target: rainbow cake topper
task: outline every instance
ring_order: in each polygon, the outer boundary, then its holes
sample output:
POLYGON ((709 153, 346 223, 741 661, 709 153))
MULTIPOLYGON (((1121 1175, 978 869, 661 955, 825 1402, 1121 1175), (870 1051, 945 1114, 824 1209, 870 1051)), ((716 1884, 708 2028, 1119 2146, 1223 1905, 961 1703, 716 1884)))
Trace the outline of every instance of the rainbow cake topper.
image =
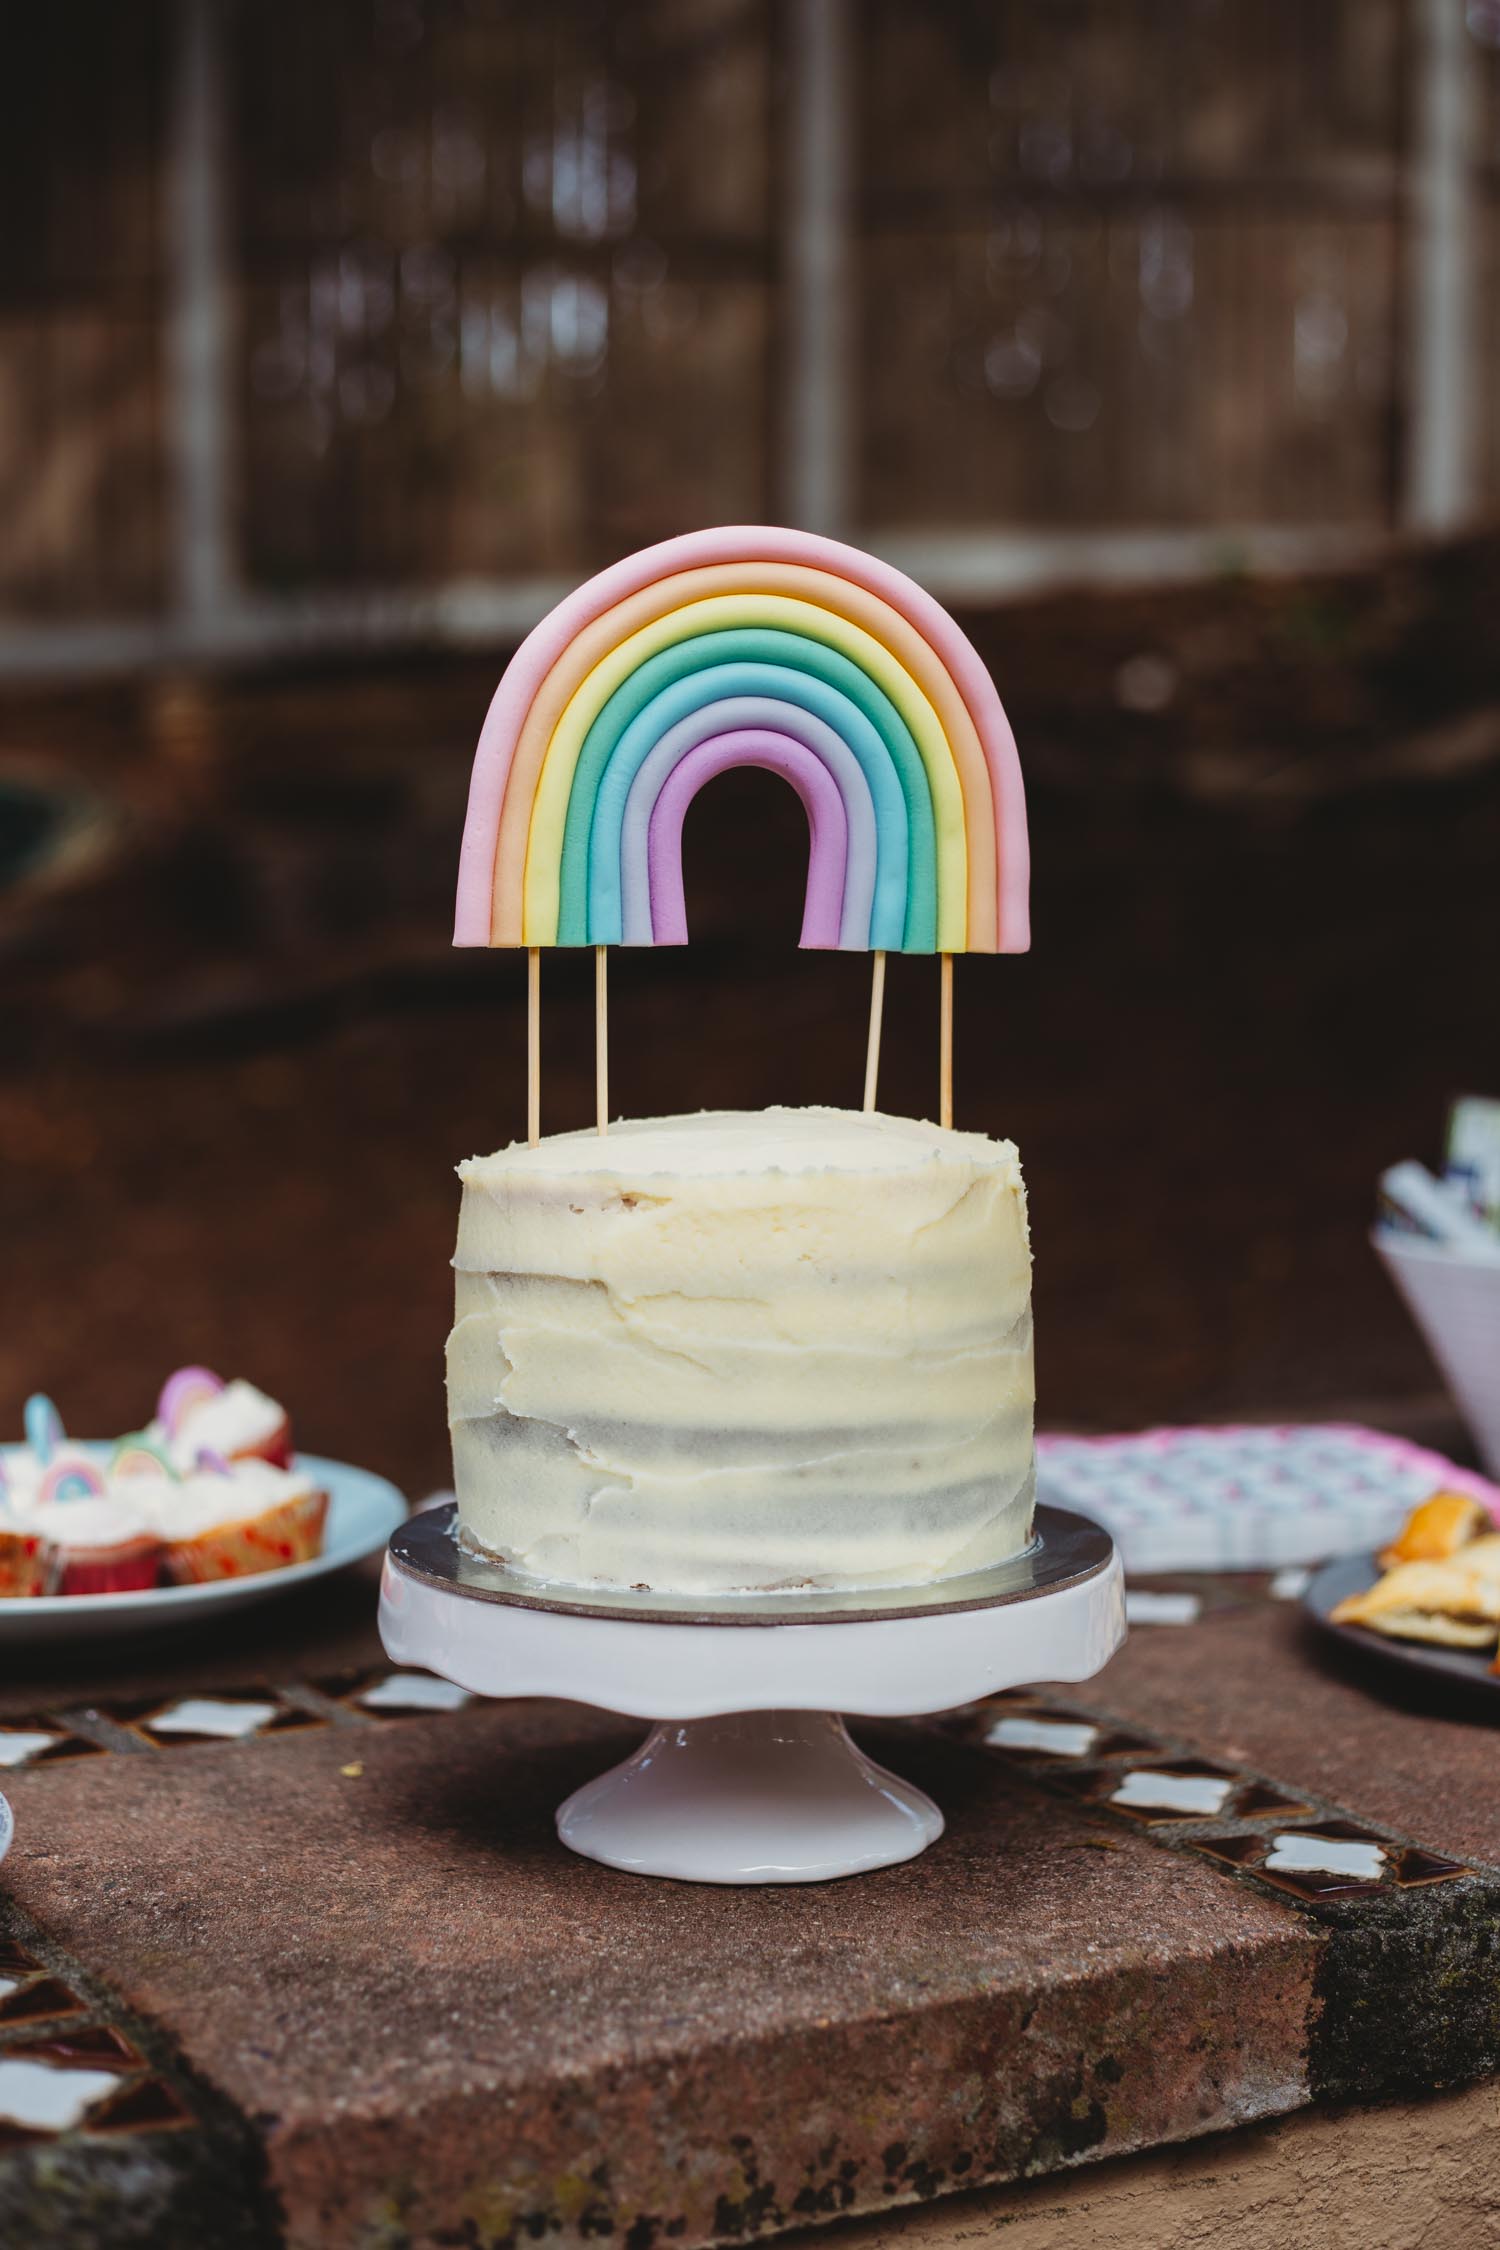
POLYGON ((460 864, 454 944, 527 949, 530 954, 532 1134, 535 1138, 537 952, 549 946, 594 946, 598 951, 602 1131, 604 947, 686 943, 682 863, 683 818, 698 789, 730 767, 756 766, 781 775, 797 792, 808 818, 810 845, 801 945, 876 953, 867 1107, 871 1105, 886 952, 942 955, 945 1066, 951 1064, 951 955, 1020 952, 1029 946, 1027 837, 1023 788, 1013 736, 988 671, 940 604, 893 567, 838 542, 792 529, 740 526, 700 531, 650 547, 600 573, 555 608, 522 644, 495 693, 476 750, 460 864))

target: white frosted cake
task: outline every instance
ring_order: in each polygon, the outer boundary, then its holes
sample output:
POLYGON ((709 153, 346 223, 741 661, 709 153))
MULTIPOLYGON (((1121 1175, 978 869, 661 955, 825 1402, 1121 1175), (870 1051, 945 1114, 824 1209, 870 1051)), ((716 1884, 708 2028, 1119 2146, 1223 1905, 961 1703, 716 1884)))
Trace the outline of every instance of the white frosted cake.
POLYGON ((1030 1264, 1024 1192, 1015 1145, 895 1116, 778 1108, 632 1121, 464 1162, 448 1384, 455 1484, 462 1534, 515 1569, 553 1582, 693 1591, 925 1584, 991 1565, 1029 1543, 1034 1485, 1030 1264))

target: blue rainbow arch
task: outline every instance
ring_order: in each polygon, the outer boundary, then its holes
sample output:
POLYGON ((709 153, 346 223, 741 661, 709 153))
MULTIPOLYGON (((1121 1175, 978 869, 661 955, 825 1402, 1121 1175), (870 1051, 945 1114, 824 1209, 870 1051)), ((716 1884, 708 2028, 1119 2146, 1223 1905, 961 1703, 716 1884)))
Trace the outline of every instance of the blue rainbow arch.
POLYGON ((859 945, 927 953, 936 947, 937 902, 933 815, 925 770, 909 729, 883 691, 840 652, 780 631, 735 630, 700 637, 652 657, 611 697, 586 735, 570 795, 562 856, 558 943, 651 943, 649 907, 642 913, 639 852, 630 862, 635 913, 626 918, 626 817, 644 767, 661 783, 675 759, 656 756, 663 741, 673 741, 677 757, 727 724, 767 722, 725 719, 722 708, 751 700, 778 705, 784 714, 776 723, 816 751, 833 734, 853 760, 875 815, 875 861, 868 932, 859 945))
POLYGON ((673 539, 612 566, 558 606, 521 647, 495 694, 476 753, 460 869, 455 943, 539 947, 683 942, 680 860, 683 812, 696 787, 735 764, 761 764, 789 781, 809 814, 810 852, 803 944, 908 952, 1021 951, 1028 945, 1026 811, 1014 741, 984 664, 955 623, 918 585, 875 557, 810 534, 763 526, 730 526, 673 539))

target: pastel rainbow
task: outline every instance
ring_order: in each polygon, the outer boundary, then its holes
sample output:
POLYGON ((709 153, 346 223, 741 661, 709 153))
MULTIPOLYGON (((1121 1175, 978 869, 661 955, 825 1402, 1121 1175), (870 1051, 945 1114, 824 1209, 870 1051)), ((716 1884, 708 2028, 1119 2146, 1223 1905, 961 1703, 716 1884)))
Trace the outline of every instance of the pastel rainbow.
POLYGON ((718 773, 737 766, 757 766, 788 779, 802 801, 809 823, 809 870, 801 944, 805 947, 862 950, 868 947, 875 858, 873 808, 867 796, 845 793, 837 768, 796 738, 764 728, 747 727, 716 734, 673 754, 658 787, 636 785, 636 835, 645 850, 623 887, 627 926, 635 943, 687 943, 687 930, 681 866, 683 820, 693 795, 718 773), (850 816, 851 804, 867 823, 867 833, 859 835, 850 816))
MULTIPOLYGON (((905 807, 888 822, 883 869, 879 818, 872 784, 858 758, 833 728, 792 704, 749 696, 717 700, 666 731, 634 773, 621 820, 609 829, 602 802, 593 819, 598 858, 591 852, 590 925, 600 943, 684 942, 669 935, 652 908, 664 876, 653 885, 651 839, 660 799, 684 765, 703 781, 712 778, 701 753, 726 742, 742 754, 724 762, 762 765, 792 782, 808 811, 812 855, 802 945, 828 943, 846 950, 901 946, 906 906, 905 807), (810 935, 818 872, 817 779, 807 769, 818 765, 837 795, 845 843, 844 870, 830 938, 810 935), (772 748, 777 756, 757 755, 760 748, 772 748)), ((681 891, 680 869, 672 896, 681 891)))
MULTIPOLYGON (((659 741, 685 719, 731 703, 760 700, 830 725, 860 761, 875 800, 879 862, 870 945, 930 952, 936 945, 936 866, 931 797, 919 751, 894 706, 845 656, 780 632, 718 633, 676 645, 641 667, 607 705, 584 742, 570 800, 562 860, 559 943, 615 942, 623 936, 620 905, 624 815, 637 770, 659 741)), ((775 723, 796 735, 797 720, 784 715, 775 723)))
POLYGON ((1022 951, 1028 944, 1025 804, 1013 738, 989 676, 969 642, 935 601, 888 564, 812 534, 764 527, 727 527, 665 542, 611 567, 560 604, 518 650, 493 700, 476 753, 460 867, 455 944, 526 945, 681 942, 681 819, 697 787, 732 764, 766 764, 796 787, 809 816, 812 844, 803 942, 917 951, 1022 951), (827 889, 832 867, 840 870, 836 912, 827 889))

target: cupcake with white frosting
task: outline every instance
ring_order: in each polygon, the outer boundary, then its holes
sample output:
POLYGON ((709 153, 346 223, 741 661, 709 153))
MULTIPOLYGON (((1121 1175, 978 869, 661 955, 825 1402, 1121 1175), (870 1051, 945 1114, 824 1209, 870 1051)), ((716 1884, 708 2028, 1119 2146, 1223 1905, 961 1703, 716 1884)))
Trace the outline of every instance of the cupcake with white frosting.
POLYGON ((254 1575, 311 1560, 321 1552, 328 1497, 311 1476, 251 1457, 204 1467, 178 1481, 140 1482, 143 1504, 162 1545, 165 1575, 172 1583, 187 1584, 254 1575))
POLYGON ((169 1376, 159 1397, 156 1417, 144 1437, 163 1451, 171 1466, 182 1476, 194 1471, 205 1452, 230 1462, 258 1459, 288 1471, 291 1467, 293 1447, 290 1423, 285 1407, 249 1382, 238 1378, 228 1382, 207 1368, 189 1365, 169 1376))
POLYGON ((46 1592, 47 1552, 39 1533, 18 1521, 18 1512, 34 1499, 39 1478, 33 1458, 26 1449, 8 1448, 0 1455, 0 1599, 22 1598, 46 1592))
POLYGON ((41 1497, 13 1508, 10 1524, 24 1536, 38 1540, 42 1559, 42 1582, 32 1590, 69 1596, 146 1590, 159 1583, 163 1546, 142 1507, 118 1491, 103 1490, 85 1497, 41 1497))
POLYGON ((55 1405, 44 1394, 34 1394, 24 1409, 28 1446, 8 1454, 4 1520, 18 1577, 12 1592, 77 1595, 145 1590, 158 1583, 163 1550, 140 1505, 112 1479, 94 1453, 69 1443, 55 1405))

